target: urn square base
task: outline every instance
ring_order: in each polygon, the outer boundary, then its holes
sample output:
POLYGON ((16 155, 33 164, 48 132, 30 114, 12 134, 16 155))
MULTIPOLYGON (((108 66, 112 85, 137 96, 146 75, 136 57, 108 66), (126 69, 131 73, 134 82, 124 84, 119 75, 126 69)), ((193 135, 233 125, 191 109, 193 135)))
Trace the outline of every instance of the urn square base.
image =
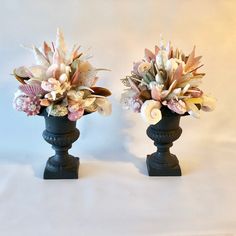
POLYGON ((47 162, 44 172, 44 179, 78 179, 79 177, 79 168, 80 162, 78 157, 76 157, 70 156, 70 160, 65 163, 65 165, 63 165, 55 163, 54 158, 54 157, 49 158, 49 159, 47 162))
POLYGON ((182 175, 180 166, 179 165, 179 164, 172 166, 165 163, 165 164, 160 163, 156 162, 152 159, 150 155, 147 155, 146 164, 147 164, 147 168, 149 176, 180 176, 182 175))

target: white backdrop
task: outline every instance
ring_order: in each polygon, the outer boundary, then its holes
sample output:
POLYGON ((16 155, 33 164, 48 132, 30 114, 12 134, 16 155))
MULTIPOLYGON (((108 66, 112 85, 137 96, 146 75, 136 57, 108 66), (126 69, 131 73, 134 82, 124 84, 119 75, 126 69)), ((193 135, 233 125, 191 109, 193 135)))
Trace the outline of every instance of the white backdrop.
POLYGON ((43 0, 39 1, 21 0, 0 0, 0 105, 1 109, 0 132, 0 235, 151 235, 233 235, 236 231, 235 183, 236 179, 235 123, 236 107, 234 103, 236 82, 235 58, 236 52, 236 1, 225 0, 199 1, 119 0, 84 1, 74 0, 43 0), (46 160, 53 152, 41 136, 45 124, 41 117, 29 117, 12 109, 13 94, 18 84, 10 74, 15 67, 33 64, 33 56, 18 45, 34 43, 39 46, 45 40, 49 41, 54 40, 57 26, 63 29, 68 45, 78 42, 86 48, 92 47, 91 51, 94 56, 92 61, 95 66, 108 68, 113 71, 100 73, 100 84, 112 90, 113 113, 108 119, 95 114, 83 118, 77 123, 82 135, 73 146, 72 153, 81 157, 80 181, 43 181, 42 174, 46 160), (203 56, 204 69, 206 73, 202 87, 217 98, 217 109, 211 113, 203 113, 200 120, 188 117, 182 118, 181 123, 184 132, 171 150, 179 157, 184 176, 180 178, 148 178, 145 167, 145 155, 155 150, 152 142, 145 133, 147 127, 138 115, 123 111, 118 103, 122 87, 120 79, 130 72, 133 61, 142 58, 145 47, 152 49, 158 41, 160 33, 168 40, 188 54, 196 44, 196 53, 203 56))

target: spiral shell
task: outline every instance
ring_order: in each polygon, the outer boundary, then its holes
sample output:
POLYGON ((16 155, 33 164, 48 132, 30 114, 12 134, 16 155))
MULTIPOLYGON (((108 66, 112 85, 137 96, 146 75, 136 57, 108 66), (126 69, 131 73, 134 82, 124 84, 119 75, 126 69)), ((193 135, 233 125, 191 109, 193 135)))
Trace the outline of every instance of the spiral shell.
POLYGON ((155 124, 159 122, 161 120, 162 116, 161 112, 160 110, 161 106, 160 102, 153 100, 146 100, 142 106, 141 109, 141 115, 144 120, 149 124, 155 124))

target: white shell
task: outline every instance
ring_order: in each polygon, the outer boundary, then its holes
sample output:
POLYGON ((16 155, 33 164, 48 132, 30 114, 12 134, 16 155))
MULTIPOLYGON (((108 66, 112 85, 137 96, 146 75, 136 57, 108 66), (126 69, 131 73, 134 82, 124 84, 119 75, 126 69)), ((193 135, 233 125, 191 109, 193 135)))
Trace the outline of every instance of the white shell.
POLYGON ((159 122, 161 120, 162 116, 161 112, 160 110, 161 106, 160 102, 153 100, 146 100, 142 106, 141 109, 141 115, 144 120, 149 124, 155 124, 159 122))
POLYGON ((216 103, 216 99, 212 97, 205 95, 202 96, 203 100, 203 101, 201 109, 204 111, 213 111, 215 109, 216 103))
POLYGON ((109 102, 107 98, 103 97, 105 98, 96 98, 96 101, 95 102, 98 107, 97 109, 98 113, 100 113, 102 115, 106 116, 110 115, 112 111, 112 107, 110 102, 109 102))

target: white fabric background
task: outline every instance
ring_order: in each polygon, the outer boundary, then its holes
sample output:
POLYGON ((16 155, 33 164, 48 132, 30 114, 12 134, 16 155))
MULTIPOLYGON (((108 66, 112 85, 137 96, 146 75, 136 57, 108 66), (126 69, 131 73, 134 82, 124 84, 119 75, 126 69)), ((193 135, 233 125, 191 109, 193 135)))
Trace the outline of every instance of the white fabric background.
POLYGON ((223 0, 193 1, 126 0, 121 1, 103 0, 99 1, 51 0, 32 1, 28 0, 0 0, 0 106, 1 110, 0 129, 0 236, 22 235, 26 236, 39 235, 144 235, 236 235, 236 192, 235 188, 236 178, 235 124, 236 50, 236 1, 223 0), (93 61, 94 66, 109 68, 113 71, 100 73, 100 84, 113 90, 113 115, 107 118, 95 114, 83 118, 77 123, 82 135, 70 151, 81 158, 80 180, 43 181, 42 174, 47 158, 53 153, 50 147, 41 136, 45 124, 42 117, 28 117, 12 109, 12 98, 18 84, 10 74, 16 66, 33 64, 33 56, 18 45, 34 43, 38 46, 44 40, 54 40, 57 26, 63 28, 68 45, 78 41, 86 48, 92 46, 93 61), (203 56, 204 70, 207 74, 201 87, 208 91, 218 99, 216 112, 204 113, 199 121, 189 117, 182 118, 181 123, 183 134, 171 150, 179 157, 183 173, 183 177, 163 178, 149 178, 146 171, 145 156, 155 150, 152 141, 144 134, 147 127, 138 115, 121 110, 119 101, 122 85, 119 79, 130 72, 133 61, 142 57, 144 47, 151 48, 158 42, 160 33, 168 40, 186 52, 190 52, 194 44, 198 47, 196 53, 203 56))

